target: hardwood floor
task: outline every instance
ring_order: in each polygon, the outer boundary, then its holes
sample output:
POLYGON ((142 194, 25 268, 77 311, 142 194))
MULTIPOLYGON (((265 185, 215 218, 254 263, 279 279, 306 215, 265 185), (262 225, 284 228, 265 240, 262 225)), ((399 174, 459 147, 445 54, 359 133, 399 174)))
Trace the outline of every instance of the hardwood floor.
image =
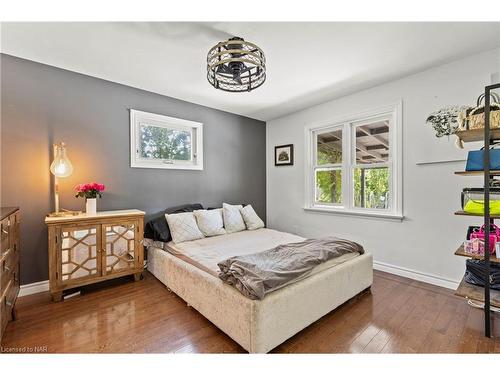
MULTIPOLYGON (((145 279, 136 283, 118 279, 105 285, 87 287, 81 295, 60 303, 51 303, 48 292, 20 298, 18 304, 18 321, 9 323, 2 343, 2 352, 10 351, 14 348, 35 348, 39 351, 58 352, 106 352, 151 353, 162 352, 231 353, 245 352, 242 348, 174 294, 167 291, 164 285, 146 272, 145 279)), ((488 339, 483 336, 483 312, 468 306, 464 299, 454 296, 453 291, 381 272, 376 271, 372 292, 363 294, 349 301, 274 349, 274 353, 471 353, 500 352, 500 318, 496 313, 493 328, 496 339, 488 339)))

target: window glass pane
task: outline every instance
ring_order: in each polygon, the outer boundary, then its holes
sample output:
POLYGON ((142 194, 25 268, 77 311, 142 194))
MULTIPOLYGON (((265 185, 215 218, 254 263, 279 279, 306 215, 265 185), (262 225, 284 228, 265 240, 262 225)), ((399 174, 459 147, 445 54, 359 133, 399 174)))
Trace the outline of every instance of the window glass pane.
POLYGON ((317 170, 316 173, 316 202, 321 203, 339 204, 342 203, 342 189, 341 170, 317 170))
POLYGON ((356 164, 369 164, 385 162, 389 160, 389 120, 383 120, 356 127, 356 164))
POLYGON ((144 124, 140 124, 140 157, 148 159, 156 159, 179 160, 188 161, 192 159, 191 155, 192 143, 192 136, 190 130, 181 130, 173 128, 168 128, 144 124))
POLYGON ((340 164, 342 161, 342 129, 337 129, 329 132, 321 133, 317 135, 317 165, 332 164, 340 164))
POLYGON ((389 169, 385 167, 383 168, 355 168, 354 173, 354 206, 360 208, 388 209, 389 193, 389 169))

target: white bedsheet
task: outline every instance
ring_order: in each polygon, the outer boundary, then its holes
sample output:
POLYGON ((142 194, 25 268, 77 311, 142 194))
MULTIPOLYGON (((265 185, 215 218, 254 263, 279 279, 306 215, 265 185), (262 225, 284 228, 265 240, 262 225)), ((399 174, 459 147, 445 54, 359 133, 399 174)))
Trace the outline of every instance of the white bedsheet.
MULTIPOLYGON (((249 230, 213 237, 207 237, 202 239, 175 244, 170 241, 164 248, 165 250, 179 258, 217 277, 219 272, 218 263, 230 257, 254 253, 271 249, 281 244, 297 242, 303 241, 305 238, 292 234, 265 228, 255 230, 249 230)), ((332 267, 359 256, 358 252, 357 253, 346 254, 319 265, 307 276, 320 272, 325 269, 332 267)))

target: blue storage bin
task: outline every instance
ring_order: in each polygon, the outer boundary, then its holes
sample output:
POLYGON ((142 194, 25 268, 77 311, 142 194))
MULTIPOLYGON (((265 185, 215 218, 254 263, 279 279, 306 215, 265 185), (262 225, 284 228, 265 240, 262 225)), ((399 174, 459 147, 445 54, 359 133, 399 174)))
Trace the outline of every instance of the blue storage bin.
MULTIPOLYGON (((485 169, 483 168, 484 162, 484 151, 482 148, 481 150, 471 151, 468 152, 466 167, 466 171, 481 171, 485 169)), ((493 149, 493 147, 490 151, 490 170, 500 170, 500 149, 493 149)))

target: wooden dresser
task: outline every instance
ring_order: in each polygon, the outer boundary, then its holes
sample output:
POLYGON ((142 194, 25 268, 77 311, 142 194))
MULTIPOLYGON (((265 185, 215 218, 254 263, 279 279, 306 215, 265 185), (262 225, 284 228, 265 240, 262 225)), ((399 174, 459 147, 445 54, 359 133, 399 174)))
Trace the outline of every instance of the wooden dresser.
POLYGON ((0 267, 0 316, 1 320, 0 335, 0 340, 3 335, 7 324, 11 320, 15 320, 16 311, 15 306, 20 287, 19 259, 20 247, 19 225, 20 223, 20 210, 16 207, 1 207, 0 211, 1 219, 1 226, 0 230, 1 234, 0 267))
POLYGON ((46 217, 45 222, 48 226, 48 236, 49 274, 50 290, 53 301, 61 301, 64 290, 75 288, 110 279, 133 274, 136 281, 140 279, 144 266, 143 230, 144 224, 144 212, 137 210, 121 210, 117 211, 103 211, 91 216, 85 214, 63 217, 46 217))

